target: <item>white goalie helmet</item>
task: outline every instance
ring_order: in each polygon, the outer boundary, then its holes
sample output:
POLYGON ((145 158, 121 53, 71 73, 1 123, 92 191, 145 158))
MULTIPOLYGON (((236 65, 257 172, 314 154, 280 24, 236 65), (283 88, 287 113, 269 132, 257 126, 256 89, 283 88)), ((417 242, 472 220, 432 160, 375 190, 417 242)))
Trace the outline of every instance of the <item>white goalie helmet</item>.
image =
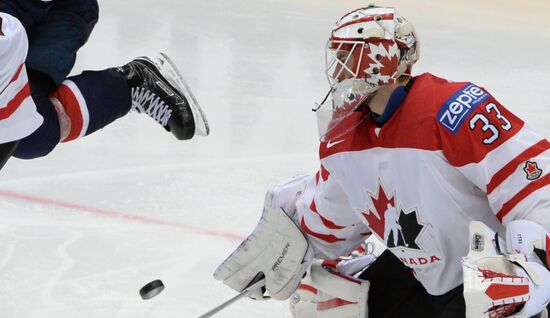
MULTIPOLYGON (((346 132, 341 127, 335 131, 336 126, 351 115, 365 100, 382 86, 395 83, 400 76, 410 74, 412 66, 419 58, 418 41, 413 25, 403 17, 398 14, 394 8, 370 5, 353 11, 345 15, 337 22, 332 31, 326 47, 326 75, 330 84, 332 100, 332 108, 317 106, 317 111, 319 122, 319 132, 322 140, 328 140, 346 132)), ((350 129, 355 125, 343 125, 350 129)))

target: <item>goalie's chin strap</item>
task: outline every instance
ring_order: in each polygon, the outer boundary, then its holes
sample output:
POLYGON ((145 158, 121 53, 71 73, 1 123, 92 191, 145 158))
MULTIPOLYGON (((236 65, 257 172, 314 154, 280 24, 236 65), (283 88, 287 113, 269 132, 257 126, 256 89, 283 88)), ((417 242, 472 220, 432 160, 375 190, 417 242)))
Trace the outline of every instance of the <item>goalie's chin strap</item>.
POLYGON ((315 103, 315 108, 312 108, 313 113, 314 112, 317 112, 327 100, 330 95, 333 91, 334 89, 331 87, 324 98, 321 103, 315 103))

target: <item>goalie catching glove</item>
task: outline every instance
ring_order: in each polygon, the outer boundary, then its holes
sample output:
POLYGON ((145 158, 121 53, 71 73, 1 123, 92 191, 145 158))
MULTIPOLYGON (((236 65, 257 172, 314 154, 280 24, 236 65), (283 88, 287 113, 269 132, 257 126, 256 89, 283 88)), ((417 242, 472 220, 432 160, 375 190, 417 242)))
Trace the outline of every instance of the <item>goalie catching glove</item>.
POLYGON ((474 221, 470 225, 470 250, 468 254, 463 260, 464 296, 466 303, 466 317, 471 318, 487 317, 494 318, 508 317, 523 318, 535 317, 540 314, 545 318, 547 313, 545 308, 550 300, 550 273, 533 251, 535 247, 547 251, 546 238, 548 234, 540 225, 529 221, 511 221, 507 227, 506 251, 511 254, 503 254, 499 249, 505 245, 492 230, 482 223, 474 221))
MULTIPOLYGON (((265 208, 259 223, 255 229, 221 265, 215 270, 214 277, 238 292, 265 277, 265 287, 268 295, 276 299, 283 300, 289 298, 298 286, 313 257, 313 252, 305 236, 294 222, 282 209, 265 208)), ((264 298, 263 291, 251 294, 251 298, 258 299, 264 298)))

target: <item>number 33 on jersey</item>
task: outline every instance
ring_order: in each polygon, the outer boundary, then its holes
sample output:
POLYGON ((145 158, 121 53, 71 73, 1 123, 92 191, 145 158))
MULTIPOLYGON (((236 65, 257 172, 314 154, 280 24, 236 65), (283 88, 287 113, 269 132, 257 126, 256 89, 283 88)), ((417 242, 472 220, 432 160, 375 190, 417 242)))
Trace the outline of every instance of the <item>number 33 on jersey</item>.
POLYGON ((508 183, 504 188, 519 190, 514 200, 508 201, 497 214, 497 218, 501 220, 513 206, 536 190, 550 183, 546 178, 540 178, 543 174, 541 167, 547 166, 550 143, 525 125, 523 121, 510 112, 482 88, 467 82, 462 88, 458 90, 446 100, 437 113, 437 121, 444 129, 440 129, 441 145, 445 156, 453 166, 460 167, 471 181, 479 180, 480 184, 476 184, 490 196, 503 184, 508 183), (495 171, 494 167, 499 167, 499 171, 495 171))
MULTIPOLYGON (((484 144, 490 145, 498 141, 501 136, 501 131, 510 131, 514 127, 508 117, 512 118, 517 121, 518 128, 524 124, 521 121, 507 111, 495 101, 491 101, 491 96, 482 89, 470 83, 449 98, 440 110, 437 116, 441 125, 442 125, 454 134, 460 130, 465 121, 468 121, 470 130, 474 132, 479 129, 485 137, 481 139, 484 144)), ((503 141, 513 134, 513 132, 507 136, 504 133, 503 141)))

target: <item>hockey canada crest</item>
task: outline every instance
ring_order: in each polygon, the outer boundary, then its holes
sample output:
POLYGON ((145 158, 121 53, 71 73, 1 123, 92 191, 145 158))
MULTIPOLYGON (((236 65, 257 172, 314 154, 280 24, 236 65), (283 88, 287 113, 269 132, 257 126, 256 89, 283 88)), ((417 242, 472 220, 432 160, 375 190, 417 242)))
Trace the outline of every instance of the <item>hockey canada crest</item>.
POLYGON ((415 208, 405 210, 396 206, 394 195, 388 196, 380 183, 377 196, 369 194, 374 205, 374 211, 369 209, 362 213, 365 218, 368 222, 370 228, 381 238, 383 238, 386 244, 390 248, 400 246, 412 249, 421 250, 417 243, 417 239, 425 226, 418 220, 418 214, 415 208))
POLYGON ((527 181, 528 180, 535 180, 539 178, 542 174, 542 169, 539 168, 536 162, 526 161, 525 165, 523 169, 526 174, 527 181))
POLYGON ((395 191, 391 193, 386 191, 383 186, 381 181, 379 181, 377 193, 374 194, 367 190, 366 193, 369 197, 373 206, 360 209, 361 213, 366 220, 370 229, 379 237, 384 240, 387 247, 407 266, 413 268, 423 268, 441 260, 442 258, 440 253, 436 251, 426 251, 422 245, 422 237, 428 233, 430 226, 420 220, 420 214, 418 208, 414 207, 406 208, 401 207, 397 202, 395 191))

